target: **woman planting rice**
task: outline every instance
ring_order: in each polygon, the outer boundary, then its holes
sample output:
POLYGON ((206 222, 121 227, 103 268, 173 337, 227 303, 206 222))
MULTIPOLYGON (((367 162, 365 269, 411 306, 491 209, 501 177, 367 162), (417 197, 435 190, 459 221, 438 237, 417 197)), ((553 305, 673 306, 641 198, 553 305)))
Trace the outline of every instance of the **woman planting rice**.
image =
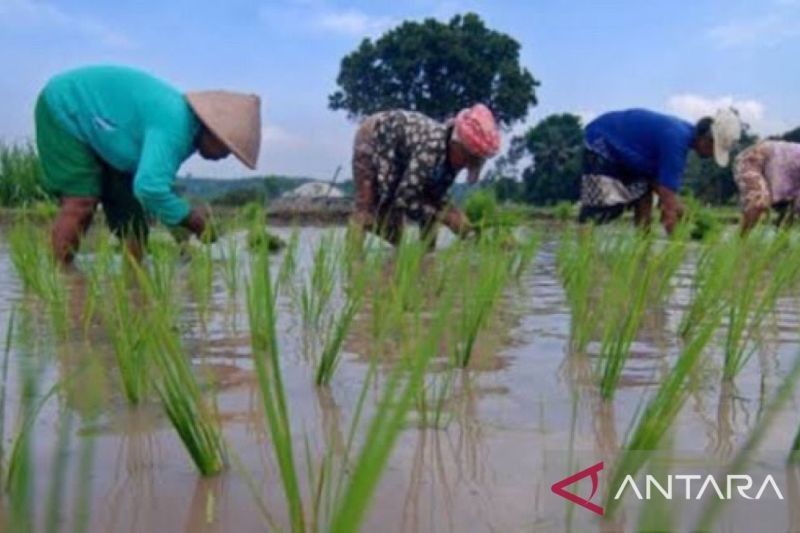
POLYGON ((683 210, 677 197, 689 152, 693 149, 701 158, 713 157, 722 168, 728 165, 731 150, 741 135, 741 124, 736 114, 729 110, 720 111, 714 118, 706 117, 694 125, 677 118, 641 109, 604 114, 589 124, 585 130, 584 173, 581 184, 581 208, 579 220, 582 224, 589 221, 605 223, 620 217, 627 208, 633 208, 637 225, 650 226, 654 192, 659 198, 662 224, 669 234, 673 231, 683 210))
POLYGON ((760 218, 772 208, 778 212, 778 224, 791 223, 800 210, 800 144, 788 142, 767 140, 760 142, 741 153, 736 159, 734 169, 734 180, 739 190, 743 214, 742 223, 742 230, 745 234, 756 225, 760 218))
POLYGON ((52 244, 56 258, 64 265, 71 262, 98 203, 102 204, 110 229, 124 241, 133 257, 141 258, 148 231, 145 212, 150 212, 168 227, 182 226, 199 236, 209 231, 208 211, 191 207, 171 190, 179 166, 196 151, 205 159, 220 160, 232 153, 249 168, 256 167, 260 143, 260 102, 257 96, 218 91, 198 92, 184 94, 146 73, 124 67, 96 66, 69 71, 53 78, 38 97, 35 113, 37 147, 44 171, 46 188, 59 198, 60 209, 52 231, 52 244))
POLYGON ((353 161, 353 170, 356 192, 354 224, 363 230, 375 232, 394 245, 401 240, 404 215, 419 223, 424 238, 433 242, 433 232, 437 222, 442 222, 460 237, 468 236, 474 229, 463 213, 447 201, 447 193, 461 169, 468 168, 468 182, 472 184, 478 181, 484 162, 498 153, 500 146, 500 135, 493 114, 486 106, 480 104, 460 112, 454 120, 442 124, 417 112, 396 110, 379 113, 368 117, 359 128, 355 141, 353 161))

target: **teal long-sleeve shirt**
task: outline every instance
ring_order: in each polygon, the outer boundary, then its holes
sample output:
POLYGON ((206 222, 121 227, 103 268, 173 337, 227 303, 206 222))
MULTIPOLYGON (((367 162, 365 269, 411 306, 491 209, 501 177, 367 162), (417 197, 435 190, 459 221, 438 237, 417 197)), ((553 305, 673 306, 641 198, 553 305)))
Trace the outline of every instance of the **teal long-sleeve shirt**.
POLYGON ((70 133, 93 149, 102 160, 116 169, 133 175, 134 194, 146 210, 154 214, 165 224, 175 226, 187 217, 190 209, 189 204, 174 193, 173 184, 179 167, 196 150, 196 140, 201 126, 183 94, 164 82, 146 73, 130 68, 114 66, 92 66, 69 71, 51 79, 43 91, 43 95, 57 122, 70 133))

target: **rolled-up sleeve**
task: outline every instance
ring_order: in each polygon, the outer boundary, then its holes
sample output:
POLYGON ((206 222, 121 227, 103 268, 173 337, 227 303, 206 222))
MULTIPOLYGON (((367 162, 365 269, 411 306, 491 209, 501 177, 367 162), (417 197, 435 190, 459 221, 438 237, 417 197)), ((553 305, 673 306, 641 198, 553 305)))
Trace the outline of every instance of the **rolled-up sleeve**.
POLYGON ((147 133, 143 142, 141 155, 134 179, 134 195, 142 204, 145 210, 153 214, 164 224, 170 226, 176 226, 188 216, 190 209, 189 204, 173 192, 173 185, 177 172, 185 157, 179 144, 168 136, 155 129, 147 133))

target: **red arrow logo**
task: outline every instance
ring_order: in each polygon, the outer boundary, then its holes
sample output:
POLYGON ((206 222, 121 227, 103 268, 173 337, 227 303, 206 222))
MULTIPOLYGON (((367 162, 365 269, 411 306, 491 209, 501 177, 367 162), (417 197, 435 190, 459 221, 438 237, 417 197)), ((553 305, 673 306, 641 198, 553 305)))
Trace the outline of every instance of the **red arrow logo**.
POLYGON ((599 487, 599 480, 598 473, 603 470, 604 464, 601 462, 595 465, 566 478, 552 485, 551 490, 553 493, 594 513, 603 516, 605 510, 600 506, 595 504, 590 501, 595 495, 599 487), (591 477, 592 485, 592 492, 587 500, 571 492, 565 490, 565 488, 578 482, 587 477, 591 477))

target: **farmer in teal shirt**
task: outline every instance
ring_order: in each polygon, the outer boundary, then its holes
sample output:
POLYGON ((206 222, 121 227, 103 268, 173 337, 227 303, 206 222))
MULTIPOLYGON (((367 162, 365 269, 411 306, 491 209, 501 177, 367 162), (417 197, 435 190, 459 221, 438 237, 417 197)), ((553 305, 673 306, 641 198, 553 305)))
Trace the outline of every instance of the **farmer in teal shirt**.
POLYGON ((37 147, 44 172, 45 187, 59 199, 60 209, 53 228, 52 241, 56 258, 65 265, 72 261, 83 233, 88 229, 97 205, 101 203, 111 231, 126 242, 129 251, 137 258, 142 258, 148 231, 146 213, 150 213, 168 227, 183 226, 199 237, 208 229, 208 211, 203 208, 193 208, 174 193, 172 186, 180 165, 196 151, 205 159, 220 160, 232 153, 249 168, 255 168, 260 145, 260 101, 257 96, 218 91, 197 92, 184 94, 151 75, 131 68, 112 66, 93 66, 62 73, 49 81, 38 98, 35 113, 37 147))

